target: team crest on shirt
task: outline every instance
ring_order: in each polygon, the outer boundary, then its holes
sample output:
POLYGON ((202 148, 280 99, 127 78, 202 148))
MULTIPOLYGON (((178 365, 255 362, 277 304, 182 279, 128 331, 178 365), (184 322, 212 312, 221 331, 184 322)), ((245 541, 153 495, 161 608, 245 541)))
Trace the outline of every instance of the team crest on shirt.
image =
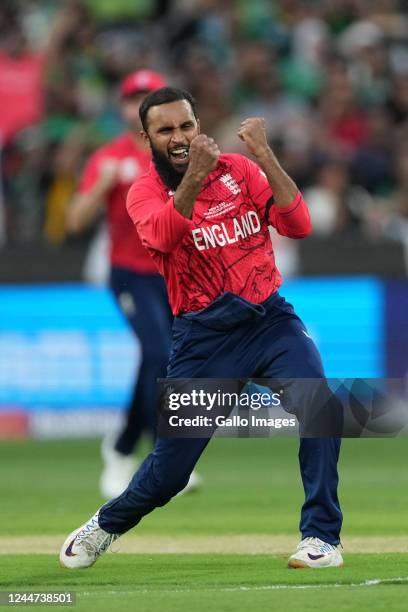
POLYGON ((226 186, 229 191, 235 195, 236 195, 241 192, 241 190, 238 184, 232 176, 228 173, 229 174, 223 174, 220 178, 219 180, 226 186))

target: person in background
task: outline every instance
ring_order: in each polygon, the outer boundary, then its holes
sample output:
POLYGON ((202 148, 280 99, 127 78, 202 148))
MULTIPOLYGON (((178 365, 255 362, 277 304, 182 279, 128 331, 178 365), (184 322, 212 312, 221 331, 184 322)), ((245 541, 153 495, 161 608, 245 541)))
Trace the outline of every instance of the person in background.
MULTIPOLYGON (((120 88, 122 114, 129 128, 126 132, 95 151, 85 165, 77 192, 74 196, 67 214, 67 230, 72 234, 80 233, 100 218, 105 208, 110 242, 110 287, 120 308, 140 343, 142 356, 140 367, 127 411, 125 422, 119 434, 106 436, 102 445, 104 467, 100 481, 101 494, 107 498, 115 497, 126 488, 138 464, 132 453, 144 432, 154 438, 156 415, 156 380, 165 376, 170 349, 172 317, 168 302, 165 284, 148 252, 143 246, 126 209, 126 197, 131 184, 148 169, 151 157, 150 150, 142 140, 139 113, 140 104, 146 95, 165 85, 164 78, 158 73, 148 70, 139 70, 126 77, 122 82, 120 88)), ((199 484, 199 476, 193 474, 185 490, 195 490, 199 484)))

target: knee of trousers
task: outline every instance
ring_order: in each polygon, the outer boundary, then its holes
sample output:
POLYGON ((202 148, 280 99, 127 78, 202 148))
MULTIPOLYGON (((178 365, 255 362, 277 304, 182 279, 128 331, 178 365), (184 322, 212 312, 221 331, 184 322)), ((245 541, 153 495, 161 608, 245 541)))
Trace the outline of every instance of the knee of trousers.
POLYGON ((291 388, 289 388, 287 402, 283 404, 285 409, 296 416, 300 425, 300 435, 316 437, 325 436, 340 436, 343 426, 343 412, 341 403, 335 395, 331 392, 326 380, 321 379, 315 380, 300 380, 295 382, 291 388))
POLYGON ((155 507, 159 507, 164 505, 185 487, 190 475, 183 473, 175 475, 165 471, 159 475, 155 475, 151 469, 148 474, 145 475, 142 482, 137 483, 135 488, 130 485, 133 495, 139 489, 145 499, 148 498, 151 505, 155 507))
POLYGON ((326 381, 320 377, 315 377, 292 379, 283 392, 282 405, 287 412, 294 414, 298 417, 315 405, 316 400, 322 401, 323 396, 326 400, 328 388, 326 381))
POLYGON ((153 499, 155 506, 160 507, 166 504, 186 486, 188 481, 188 477, 180 479, 171 483, 162 483, 155 489, 153 499))
POLYGON ((178 482, 177 485, 170 487, 163 487, 157 494, 155 498, 155 505, 158 507, 164 506, 166 504, 181 491, 184 489, 188 482, 188 478, 178 482))

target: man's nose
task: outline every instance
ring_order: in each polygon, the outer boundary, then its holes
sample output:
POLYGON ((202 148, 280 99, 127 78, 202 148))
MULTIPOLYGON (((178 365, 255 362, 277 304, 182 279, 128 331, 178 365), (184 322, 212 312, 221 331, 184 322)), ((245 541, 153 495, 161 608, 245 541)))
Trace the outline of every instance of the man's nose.
POLYGON ((181 144, 186 142, 186 140, 182 130, 180 129, 174 129, 171 136, 171 143, 174 144, 181 144))

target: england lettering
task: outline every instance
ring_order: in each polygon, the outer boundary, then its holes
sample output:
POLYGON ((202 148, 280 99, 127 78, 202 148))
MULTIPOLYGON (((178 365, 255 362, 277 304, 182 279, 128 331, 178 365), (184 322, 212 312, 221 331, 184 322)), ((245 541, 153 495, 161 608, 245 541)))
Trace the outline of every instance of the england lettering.
POLYGON ((217 224, 192 230, 192 234, 195 246, 200 251, 218 247, 222 247, 235 243, 259 232, 261 228, 261 223, 257 214, 255 211, 250 211, 238 218, 233 218, 233 226, 228 228, 224 222, 217 224))

